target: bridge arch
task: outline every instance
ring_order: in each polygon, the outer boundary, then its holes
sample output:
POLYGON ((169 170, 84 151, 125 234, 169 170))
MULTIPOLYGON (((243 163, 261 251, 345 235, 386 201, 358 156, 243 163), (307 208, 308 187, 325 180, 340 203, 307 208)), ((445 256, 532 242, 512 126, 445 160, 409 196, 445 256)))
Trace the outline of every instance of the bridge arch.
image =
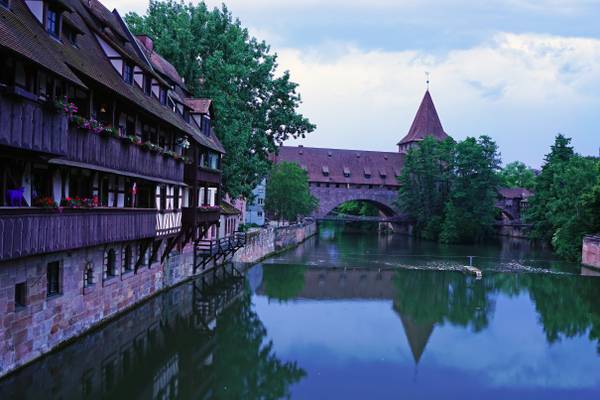
POLYGON ((400 216, 401 214, 395 203, 397 198, 397 191, 386 188, 349 188, 345 187, 335 188, 311 187, 311 192, 319 201, 319 208, 313 213, 313 217, 322 218, 326 216, 337 207, 342 204, 351 201, 361 201, 368 202, 377 206, 386 216, 391 217, 400 216))

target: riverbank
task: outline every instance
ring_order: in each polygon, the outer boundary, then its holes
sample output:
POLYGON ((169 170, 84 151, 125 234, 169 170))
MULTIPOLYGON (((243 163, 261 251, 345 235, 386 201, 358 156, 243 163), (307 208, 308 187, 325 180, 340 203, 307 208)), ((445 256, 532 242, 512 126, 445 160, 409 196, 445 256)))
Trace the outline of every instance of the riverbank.
POLYGON ((271 256, 287 250, 296 246, 303 242, 307 239, 317 234, 317 226, 316 222, 310 222, 278 227, 270 227, 254 230, 248 232, 245 247, 235 254, 233 261, 241 263, 255 263, 271 256))
MULTIPOLYGON (((62 292, 48 299, 41 294, 30 293, 30 302, 25 309, 0 304, 0 309, 7 311, 0 318, 0 377, 7 375, 46 354, 56 350, 119 317, 123 316, 155 296, 194 277, 194 247, 189 245, 181 249, 172 251, 164 262, 151 262, 134 272, 121 271, 119 275, 107 280, 98 279, 93 285, 87 285, 77 276, 84 276, 84 269, 91 265, 103 266, 104 248, 91 248, 62 255, 61 268, 74 272, 65 280, 62 292)), ((317 232, 316 222, 276 228, 268 228, 249 233, 246 247, 236 254, 235 262, 252 264, 272 255, 296 246, 317 232)), ((0 286, 5 282, 10 282, 10 275, 20 273, 25 276, 35 273, 44 263, 32 263, 27 258, 6 265, 0 274, 0 286)), ((45 286, 42 281, 35 289, 40 290, 45 286)), ((54 260, 57 254, 50 254, 46 258, 54 260)))

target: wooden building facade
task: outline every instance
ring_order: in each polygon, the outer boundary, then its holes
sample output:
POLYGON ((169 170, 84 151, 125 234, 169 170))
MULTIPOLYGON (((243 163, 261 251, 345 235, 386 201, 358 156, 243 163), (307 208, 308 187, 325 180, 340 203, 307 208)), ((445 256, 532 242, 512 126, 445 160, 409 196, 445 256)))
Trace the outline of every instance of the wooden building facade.
POLYGON ((117 10, 110 11, 96 0, 0 0, 0 311, 0 375, 46 351, 169 284, 167 266, 170 253, 179 253, 203 237, 210 227, 219 223, 221 190, 221 160, 224 150, 211 125, 215 115, 209 99, 194 99, 174 67, 154 51, 150 37, 132 35, 117 10), (96 296, 121 296, 117 306, 102 306, 81 297, 90 293, 96 296), (75 331, 43 322, 59 318, 70 319, 75 331), (62 305, 60 313, 47 313, 46 301, 62 305))

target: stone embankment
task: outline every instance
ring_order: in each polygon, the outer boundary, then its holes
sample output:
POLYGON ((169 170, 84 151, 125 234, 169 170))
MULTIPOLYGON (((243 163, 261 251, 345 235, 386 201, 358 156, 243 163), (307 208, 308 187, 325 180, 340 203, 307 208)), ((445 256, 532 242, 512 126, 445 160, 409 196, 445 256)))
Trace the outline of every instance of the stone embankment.
POLYGON ((594 235, 592 236, 586 236, 583 241, 582 256, 582 264, 593 267, 600 268, 600 235, 594 235))
POLYGON ((233 261, 243 263, 254 263, 272 255, 296 246, 317 233, 317 224, 314 222, 309 222, 279 227, 268 227, 251 231, 247 233, 247 239, 246 246, 236 253, 233 261))

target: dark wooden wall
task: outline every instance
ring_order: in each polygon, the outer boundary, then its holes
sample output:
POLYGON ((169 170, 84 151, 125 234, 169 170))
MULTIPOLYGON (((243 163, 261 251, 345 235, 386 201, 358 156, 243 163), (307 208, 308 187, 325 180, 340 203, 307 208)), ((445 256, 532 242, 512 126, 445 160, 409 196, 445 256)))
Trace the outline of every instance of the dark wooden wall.
POLYGON ((126 241, 152 237, 156 236, 156 209, 122 209, 110 208, 82 209, 46 210, 42 209, 4 208, 0 210, 0 261, 37 254, 48 253, 107 243, 126 241))

